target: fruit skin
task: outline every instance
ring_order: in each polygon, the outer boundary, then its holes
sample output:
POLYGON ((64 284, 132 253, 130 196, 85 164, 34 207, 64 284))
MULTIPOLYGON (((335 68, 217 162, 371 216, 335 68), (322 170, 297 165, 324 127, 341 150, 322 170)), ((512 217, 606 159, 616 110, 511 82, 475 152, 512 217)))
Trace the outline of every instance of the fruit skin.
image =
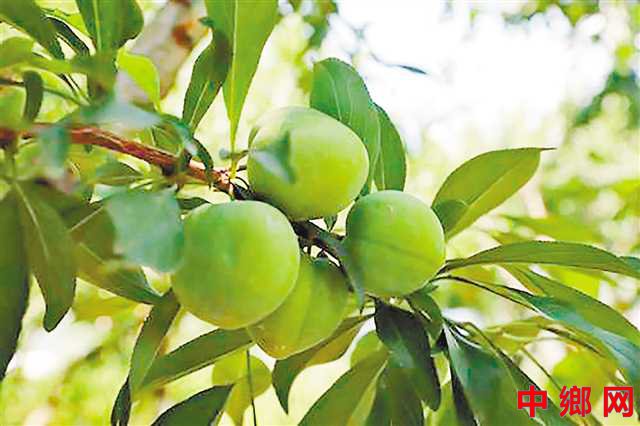
POLYGON ((185 248, 183 261, 173 277, 173 288, 180 303, 189 311, 199 318, 222 328, 231 329, 245 327, 262 319, 274 311, 286 298, 293 289, 297 278, 300 257, 297 239, 290 224, 282 213, 265 203, 254 201, 235 201, 230 203, 202 206, 196 209, 185 219, 185 248))
POLYGON ((266 353, 275 358, 282 359, 303 351, 321 342, 333 334, 344 318, 349 297, 346 278, 336 266, 326 259, 320 259, 312 260, 308 255, 303 255, 300 262, 300 270, 295 288, 286 300, 276 311, 260 322, 247 329, 254 340, 266 353))
MULTIPOLYGON (((271 112, 261 119, 261 123, 254 129, 252 142, 248 158, 248 176, 252 189, 263 199, 281 209, 291 220, 298 221, 329 216, 337 213, 349 205, 360 191, 368 176, 369 164, 367 153, 363 143, 353 131, 338 121, 320 111, 301 107, 290 107, 271 112), (278 144, 286 140, 288 134, 289 154, 288 163, 293 174, 293 180, 289 181, 281 174, 276 173, 261 162, 257 154, 266 150, 270 152, 283 152, 278 149, 278 144)), ((287 164, 284 154, 278 154, 278 163, 287 164)))
POLYGON ((371 194, 357 200, 348 215, 344 245, 360 275, 365 291, 381 297, 402 296, 416 291, 435 275, 445 261, 445 243, 443 229, 435 213, 422 201, 404 192, 387 190, 371 194))

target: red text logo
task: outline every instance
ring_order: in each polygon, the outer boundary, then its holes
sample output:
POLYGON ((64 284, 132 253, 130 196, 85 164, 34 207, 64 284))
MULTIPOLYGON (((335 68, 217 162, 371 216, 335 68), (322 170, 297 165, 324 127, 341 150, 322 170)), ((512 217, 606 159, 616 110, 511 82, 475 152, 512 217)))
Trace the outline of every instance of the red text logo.
POLYGON ((528 408, 530 418, 535 418, 535 408, 548 409, 548 399, 546 391, 538 391, 532 384, 527 391, 517 391, 518 401, 517 405, 518 409, 528 408), (540 401, 535 398, 538 396, 540 396, 540 401), (525 397, 529 397, 526 400, 525 397))
POLYGON ((583 417, 591 412, 591 405, 589 399, 591 392, 591 387, 582 387, 572 386, 568 391, 565 385, 559 395, 561 399, 560 406, 563 408, 560 414, 563 418, 568 412, 570 416, 576 414, 577 414, 583 417))
POLYGON ((620 413, 625 417, 631 417, 633 414, 633 387, 604 387, 604 416, 607 417, 613 411, 620 413))

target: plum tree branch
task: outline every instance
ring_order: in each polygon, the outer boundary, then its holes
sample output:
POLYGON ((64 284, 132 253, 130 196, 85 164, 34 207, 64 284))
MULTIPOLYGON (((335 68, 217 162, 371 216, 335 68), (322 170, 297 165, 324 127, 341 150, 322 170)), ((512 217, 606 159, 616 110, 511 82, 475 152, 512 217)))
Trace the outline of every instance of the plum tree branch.
MULTIPOLYGON (((69 128, 70 143, 81 145, 93 145, 129 155, 161 168, 164 172, 171 173, 178 162, 178 158, 172 154, 157 148, 124 138, 96 127, 88 126, 69 128)), ((214 169, 211 174, 213 186, 221 191, 228 192, 231 186, 226 169, 214 169)), ((205 166, 197 161, 191 159, 186 168, 187 175, 204 182, 209 182, 205 166)), ((0 148, 7 145, 19 135, 13 130, 0 127, 0 148)), ((19 134, 25 138, 33 138, 48 128, 49 124, 36 124, 27 131, 19 134)))

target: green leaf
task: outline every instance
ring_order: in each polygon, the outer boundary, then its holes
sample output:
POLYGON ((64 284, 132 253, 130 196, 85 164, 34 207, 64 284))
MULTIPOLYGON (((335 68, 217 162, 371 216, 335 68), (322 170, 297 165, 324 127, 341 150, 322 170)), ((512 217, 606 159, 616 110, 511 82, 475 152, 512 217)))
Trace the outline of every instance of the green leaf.
POLYGON ((376 386, 374 400, 364 426, 391 426, 391 409, 389 401, 390 395, 387 395, 387 385, 385 381, 379 378, 376 386))
POLYGON ((23 81, 26 92, 26 100, 23 115, 24 120, 29 123, 33 122, 36 118, 41 108, 43 98, 44 88, 42 79, 38 73, 33 71, 28 71, 23 74, 23 81))
POLYGON ((364 81, 353 67, 335 58, 329 58, 315 64, 313 74, 313 85, 310 97, 310 106, 331 116, 351 128, 361 139, 367 150, 369 161, 369 176, 362 192, 368 193, 373 180, 380 151, 380 128, 379 113, 370 97, 364 81))
POLYGON ((127 130, 136 131, 146 129, 161 123, 161 117, 157 114, 148 111, 117 99, 110 98, 104 102, 85 107, 81 109, 73 116, 74 120, 80 124, 103 126, 110 125, 116 125, 127 130))
MULTIPOLYGON (((614 322, 616 318, 620 318, 619 314, 615 315, 604 306, 596 306, 596 311, 606 316, 601 320, 587 309, 577 308, 576 304, 577 300, 568 301, 555 297, 537 296, 512 289, 507 289, 513 294, 527 301, 527 303, 539 312, 551 319, 559 322, 578 333, 579 339, 585 347, 596 347, 600 353, 616 363, 625 379, 634 387, 640 386, 640 365, 637 361, 640 357, 640 345, 636 345, 638 333, 627 321, 622 321, 619 325, 614 322), (632 340, 625 336, 631 334, 632 340)), ((529 273, 525 276, 537 285, 551 287, 549 281, 540 276, 529 273)), ((640 396, 636 396, 636 405, 640 406, 640 396)), ((590 306, 597 305, 591 301, 590 306)))
POLYGON ((87 0, 76 0, 77 6, 81 14, 86 27, 95 47, 99 51, 114 51, 121 47, 126 41, 135 37, 142 29, 144 22, 142 12, 135 0, 111 0, 107 1, 87 0))
POLYGON ((216 386, 200 392, 181 402, 175 405, 163 413, 153 424, 153 426, 181 426, 185 425, 194 426, 209 426, 220 414, 229 396, 231 390, 231 386, 216 386))
POLYGON ((385 400, 391 420, 393 425, 401 425, 424 426, 424 414, 420 399, 412 386, 407 385, 407 376, 402 367, 398 366, 394 360, 390 359, 379 380, 378 392, 385 400))
POLYGON ((250 337, 245 330, 226 330, 218 329, 199 337, 185 344, 173 351, 155 360, 146 375, 140 389, 148 389, 163 385, 214 363, 222 357, 242 348, 249 346, 252 342, 250 337))
POLYGON ((251 404, 252 400, 267 391, 271 384, 271 372, 264 362, 258 358, 253 356, 246 357, 248 354, 246 350, 241 350, 229 355, 215 363, 212 374, 212 383, 215 385, 226 385, 233 384, 233 388, 226 404, 225 410, 236 425, 242 426, 244 414, 246 410, 251 404), (249 384, 249 376, 251 380, 249 384))
POLYGON ((432 207, 438 217, 446 236, 449 237, 450 232, 465 214, 468 209, 468 205, 464 202, 460 200, 452 200, 454 199, 444 201, 432 207))
POLYGON ((404 147, 399 134, 395 126, 386 113, 379 105, 376 105, 380 127, 380 152, 375 172, 375 179, 376 187, 380 190, 390 189, 403 191, 406 178, 406 156, 404 147))
POLYGON ((222 34, 214 30, 212 43, 204 50, 196 60, 194 64, 189 85, 186 92, 184 100, 182 120, 194 131, 209 108, 222 86, 227 76, 231 59, 231 54, 227 40, 222 34))
POLYGON ((168 190, 157 192, 148 192, 140 190, 132 190, 109 198, 105 201, 105 207, 112 219, 115 229, 115 251, 122 254, 127 258, 133 261, 153 268, 161 272, 169 272, 176 267, 181 258, 184 241, 183 227, 180 217, 180 209, 172 192, 168 190))
POLYGON ((3 41, 0 45, 0 68, 11 66, 15 64, 27 61, 32 56, 33 40, 22 37, 12 37, 3 41))
POLYGON ((339 424, 343 425, 349 422, 370 385, 375 381, 382 371, 387 361, 387 355, 386 351, 380 351, 364 359, 344 374, 319 398, 305 415, 299 424, 301 426, 339 424))
POLYGON ((86 56, 90 55, 89 49, 82 39, 80 38, 66 22, 59 18, 50 16, 49 19, 53 25, 60 38, 78 55, 82 55, 86 56))
POLYGON ((430 352, 429 341, 420 321, 407 311, 390 306, 379 304, 376 308, 375 320, 377 333, 380 339, 389 350, 390 365, 393 370, 387 380, 399 383, 404 383, 412 388, 416 395, 430 407, 436 411, 440 403, 440 384, 430 352), (403 375, 405 380, 396 380, 398 375, 403 375))
POLYGON ((75 254, 78 267, 78 276, 85 281, 118 295, 137 302, 153 304, 160 300, 160 296, 154 289, 150 287, 142 270, 134 265, 125 264, 119 256, 113 252, 114 238, 114 227, 108 214, 103 207, 94 205, 79 207, 68 212, 64 218, 70 229, 71 235, 76 243, 75 254))
POLYGON ((425 288, 417 291, 409 296, 409 300, 412 306, 416 308, 426 315, 426 322, 425 327, 434 342, 438 339, 441 333, 443 325, 443 317, 440 308, 432 297, 427 293, 425 288))
POLYGON ((113 406, 110 418, 110 422, 111 426, 128 426, 132 404, 129 384, 127 380, 120 389, 113 406))
POLYGON ((28 303, 29 283, 29 275, 27 261, 23 246, 23 238, 20 226, 17 208, 14 194, 10 193, 0 203, 0 248, 0 324, 3 324, 0 328, 0 383, 4 377, 7 367, 16 350, 18 338, 21 330, 22 319, 28 303))
POLYGON ((48 176, 55 178, 60 178, 65 172, 65 165, 69 151, 70 141, 68 132, 65 127, 58 125, 53 125, 44 130, 37 136, 40 147, 40 155, 39 159, 44 168, 44 173, 48 176))
POLYGON ((44 328, 48 331, 53 330, 61 320, 72 305, 75 291, 76 264, 73 254, 74 244, 64 223, 56 211, 27 187, 20 184, 14 185, 18 199, 21 226, 23 231, 26 251, 30 266, 37 280, 46 303, 46 309, 44 319, 44 328))
MULTIPOLYGON (((526 411, 517 408, 517 390, 527 390, 529 384, 534 385, 523 373, 504 356, 486 349, 480 344, 463 335, 455 328, 447 326, 444 330, 452 369, 461 386, 464 397, 457 403, 458 411, 469 423, 468 411, 464 406, 466 402, 470 407, 478 423, 482 425, 487 424, 529 425, 533 422, 526 411)), ((537 421, 547 425, 560 424, 572 424, 568 420, 560 417, 557 408, 550 402, 547 410, 536 410, 536 417, 537 421)), ((454 386, 454 395, 456 390, 454 386)))
POLYGON ((226 38, 232 58, 223 87, 224 98, 228 116, 230 121, 231 151, 235 151, 235 142, 238 124, 243 106, 253 77, 257 69, 262 50, 278 19, 277 0, 265 0, 257 2, 249 2, 237 0, 205 0, 209 19, 213 24, 214 31, 219 32, 221 38, 226 38))
POLYGON ((576 243, 541 241, 528 241, 530 242, 515 243, 498 246, 478 253, 466 259, 455 259, 447 263, 442 270, 446 271, 474 265, 495 264, 511 264, 515 263, 532 264, 550 264, 612 272, 640 279, 640 273, 622 259, 608 252, 595 247, 576 243))
POLYGON ((288 132, 279 139, 261 148, 251 150, 253 161, 257 162, 266 170, 285 181, 289 183, 294 183, 296 178, 294 169, 291 165, 290 158, 291 147, 288 132))
POLYGON ((333 361, 338 359, 345 353, 365 321, 368 317, 353 317, 345 319, 339 327, 330 338, 320 344, 301 353, 276 362, 273 372, 273 385, 281 406, 288 413, 288 400, 291 387, 295 379, 304 369, 313 365, 321 364, 333 361))
POLYGON ((65 58, 56 36, 56 32, 54 26, 46 17, 43 11, 37 5, 34 0, 24 0, 20 1, 10 0, 0 0, 0 20, 5 22, 23 31, 32 37, 46 49, 53 56, 60 59, 65 58))
POLYGON ((627 339, 640 348, 640 331, 621 314, 605 304, 577 290, 538 274, 524 268, 507 267, 506 269, 528 289, 535 293, 542 294, 569 304, 575 312, 591 323, 603 329, 627 339))
POLYGON ((90 179, 90 183, 97 183, 114 186, 124 185, 128 185, 141 179, 143 175, 139 171, 124 163, 117 161, 109 161, 96 168, 94 174, 90 179))
POLYGON ((455 418, 460 426, 476 426, 477 424, 469 402, 465 394, 460 380, 452 367, 450 368, 451 380, 451 394, 453 401, 455 412, 455 418))
POLYGON ((147 57, 126 52, 122 50, 118 52, 117 61, 117 66, 127 74, 146 95, 151 102, 155 104, 160 101, 160 78, 155 64, 147 57))
POLYGON ((183 211, 189 211, 194 209, 200 206, 205 204, 209 204, 208 200, 198 197, 190 197, 186 198, 177 198, 178 203, 180 207, 183 211))
POLYGON ((141 383, 156 357, 160 346, 174 319, 178 311, 180 306, 173 292, 169 290, 153 308, 149 314, 143 325, 133 350, 129 375, 129 384, 131 388, 131 393, 135 393, 141 383))
POLYGON ((385 348, 384 344, 379 339, 375 330, 372 330, 361 337, 356 343, 352 352, 351 353, 349 365, 352 367, 359 362, 368 356, 380 350, 385 348))
POLYGON ((440 204, 450 200, 459 200, 467 205, 466 211, 455 223, 450 225, 448 236, 453 236, 476 221, 481 216, 495 208, 515 193, 532 177, 538 166, 541 152, 546 149, 540 148, 521 148, 488 152, 473 158, 462 165, 449 175, 439 190, 433 202, 434 209, 440 204))
POLYGON ((311 233, 325 246, 328 252, 338 259, 344 271, 355 294, 358 306, 362 307, 364 303, 364 290, 361 273, 354 263, 341 241, 337 239, 334 235, 327 231, 310 223, 293 223, 293 227, 303 235, 311 233))
POLYGON ((541 235, 545 235, 554 239, 558 240, 578 242, 589 242, 598 241, 600 238, 595 231, 591 229, 585 224, 581 223, 573 218, 571 219, 553 215, 542 218, 534 218, 505 215, 504 217, 514 224, 526 227, 541 235))

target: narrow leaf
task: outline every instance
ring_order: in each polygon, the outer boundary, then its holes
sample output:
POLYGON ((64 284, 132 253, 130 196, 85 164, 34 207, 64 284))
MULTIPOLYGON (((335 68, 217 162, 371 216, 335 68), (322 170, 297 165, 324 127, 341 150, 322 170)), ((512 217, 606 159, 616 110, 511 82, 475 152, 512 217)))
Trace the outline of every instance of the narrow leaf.
POLYGON ((528 241, 530 242, 515 243, 499 246, 483 251, 465 259, 455 259, 447 263, 443 269, 447 271, 472 265, 495 264, 511 264, 515 263, 532 264, 550 264, 598 270, 617 273, 640 279, 640 273, 622 259, 608 252, 592 246, 575 243, 540 241, 528 241))
POLYGON ((194 131, 209 108, 222 86, 226 78, 231 60, 231 54, 227 39, 224 35, 214 30, 212 43, 204 50, 196 60, 194 64, 189 85, 186 92, 184 100, 182 120, 194 131))
POLYGON ((389 413, 393 424, 401 425, 424 426, 424 414, 420 399, 416 393, 413 387, 407 384, 407 376, 402 367, 398 366, 394 360, 390 359, 379 380, 381 382, 378 391, 382 391, 382 398, 385 398, 389 413))
POLYGON ((147 57, 126 52, 122 50, 118 52, 117 63, 118 68, 126 73, 144 93, 152 103, 156 103, 160 101, 160 78, 155 64, 147 57))
POLYGON ((111 412, 110 421, 111 426, 128 426, 130 416, 132 403, 129 383, 127 378, 127 380, 120 389, 118 393, 111 412))
POLYGON ((220 414, 229 396, 232 386, 216 386, 202 391, 179 403, 167 410, 154 422, 152 426, 181 426, 185 425, 194 426, 210 426, 220 414))
POLYGON ((44 88, 42 79, 38 73, 33 71, 28 71, 23 74, 23 81, 26 92, 26 100, 23 115, 24 120, 29 123, 33 122, 36 118, 41 108, 43 98, 44 88))
MULTIPOLYGON (((477 343, 462 335, 456 328, 446 326, 444 330, 452 369, 462 388, 465 399, 473 411, 474 416, 479 424, 493 424, 530 425, 532 420, 524 410, 517 408, 517 390, 527 390, 522 384, 533 384, 515 365, 505 364, 504 358, 487 350, 477 343)), ((567 419, 560 417, 557 408, 550 402, 547 410, 536 410, 536 419, 544 424, 572 424, 567 419)), ((461 403, 459 411, 466 417, 465 413, 464 404, 461 403)))
POLYGON ((176 267, 181 258, 184 241, 183 227, 180 217, 180 209, 171 191, 149 192, 138 190, 132 190, 125 193, 118 194, 106 200, 105 207, 113 222, 116 236, 115 243, 115 251, 133 261, 153 268, 161 272, 169 272, 176 267))
POLYGON ((484 153, 466 162, 449 175, 439 190, 433 202, 433 207, 450 200, 458 200, 466 204, 467 208, 463 215, 454 223, 450 225, 448 236, 453 236, 476 221, 481 216, 495 208, 510 197, 532 177, 539 164, 540 154, 544 148, 521 148, 495 151, 484 153))
POLYGON ((239 349, 244 348, 251 344, 251 339, 245 330, 226 330, 219 329, 201 336, 187 343, 173 351, 155 360, 151 366, 140 387, 142 389, 147 389, 163 385, 212 364, 222 357, 239 349))
POLYGON ((65 172, 65 165, 69 151, 70 141, 68 132, 65 127, 59 125, 55 125, 46 129, 37 135, 40 146, 40 160, 43 165, 45 174, 53 178, 60 178, 65 172))
POLYGON ((56 31, 52 24, 46 17, 44 13, 34 0, 23 0, 19 1, 11 0, 0 0, 0 20, 5 22, 23 31, 32 37, 46 49, 53 56, 60 59, 65 58, 56 36, 56 31))
POLYGON ((306 368, 315 365, 333 361, 341 357, 345 353, 365 321, 368 317, 346 318, 331 337, 322 343, 301 353, 285 359, 276 362, 273 372, 273 385, 281 406, 288 413, 288 402, 290 390, 296 377, 306 368))
POLYGON ((369 177, 362 192, 368 193, 373 180, 380 151, 380 128, 379 113, 370 97, 364 82, 355 69, 349 65, 335 58, 329 58, 315 64, 313 75, 313 83, 310 100, 310 106, 333 117, 349 127, 360 137, 367 150, 369 161, 369 177))
POLYGON ((340 377, 313 405, 300 422, 300 426, 338 424, 342 425, 347 424, 371 384, 375 381, 382 371, 387 361, 387 355, 385 351, 380 351, 364 359, 340 377))
POLYGON ((7 367, 15 352, 23 318, 28 302, 29 284, 28 280, 29 276, 27 261, 23 246, 23 236, 21 231, 15 197, 11 192, 0 203, 0 256, 0 324, 3 324, 0 328, 0 383, 4 377, 7 367))
POLYGON ((230 132, 232 144, 231 151, 235 151, 234 147, 238 124, 243 106, 253 77, 257 69, 262 50, 278 19, 277 0, 266 0, 254 2, 235 0, 205 0, 209 19, 213 24, 214 31, 218 32, 227 40, 231 53, 231 63, 223 86, 223 90, 227 112, 230 122, 230 132))
POLYGON ((612 308, 603 303, 598 300, 570 287, 524 268, 507 267, 506 269, 510 272, 526 287, 531 291, 535 293, 539 293, 562 301, 570 304, 573 309, 586 320, 594 324, 603 329, 627 339, 640 348, 640 331, 621 314, 612 308))
POLYGON ((289 183, 294 183, 296 178, 295 172, 291 164, 290 157, 291 149, 290 145, 289 134, 287 133, 277 140, 270 144, 258 149, 252 149, 252 160, 260 164, 265 170, 289 183))
POLYGON ((450 232, 465 214, 468 209, 468 205, 464 201, 451 199, 442 202, 432 207, 442 225, 445 232, 445 236, 449 236, 450 232))
POLYGON ((141 30, 144 22, 142 12, 135 0, 112 0, 106 1, 84 0, 75 0, 89 34, 90 35, 95 47, 99 51, 114 51, 121 47, 126 41, 135 37, 141 30))
POLYGON ((440 308, 431 296, 423 288, 409 296, 409 300, 412 305, 426 315, 428 321, 425 326, 425 327, 434 341, 438 339, 442 330, 443 324, 443 317, 440 308))
POLYGON ((376 307, 375 319, 377 333, 380 339, 389 350, 390 365, 393 370, 390 374, 389 381, 398 382, 403 382, 411 387, 417 396, 433 409, 437 409, 440 403, 440 385, 433 361, 430 355, 430 348, 428 338, 419 320, 408 312, 398 308, 381 304, 376 307), (403 375, 405 380, 396 380, 398 375, 403 375))
POLYGON ((70 308, 73 301, 75 290, 76 264, 73 254, 74 244, 64 223, 56 211, 28 188, 16 183, 15 188, 18 198, 18 202, 21 226, 24 234, 26 251, 30 266, 37 280, 45 300, 46 306, 44 321, 44 327, 48 332, 54 329, 70 308))
POLYGON ((81 55, 88 56, 90 53, 89 49, 86 44, 82 40, 66 22, 56 17, 51 17, 50 15, 49 20, 53 25, 58 35, 68 46, 72 48, 77 55, 81 55))
POLYGON ((133 394, 135 392, 144 379, 147 372, 155 359, 161 343, 170 327, 179 309, 179 305, 173 292, 169 290, 153 308, 150 312, 142 327, 134 348, 131 360, 131 366, 129 374, 129 384, 133 394))
POLYGON ((149 284, 142 270, 135 265, 127 264, 113 251, 114 237, 114 228, 110 218, 103 206, 90 205, 75 208, 65 214, 64 218, 71 231, 71 235, 76 244, 75 251, 79 277, 92 284, 118 295, 137 302, 153 304, 160 300, 160 296, 149 284))
POLYGON ((376 187, 380 190, 390 189, 403 191, 406 178, 406 158, 404 146, 397 130, 385 111, 378 105, 376 105, 380 127, 380 152, 378 161, 375 172, 375 179, 376 187))

